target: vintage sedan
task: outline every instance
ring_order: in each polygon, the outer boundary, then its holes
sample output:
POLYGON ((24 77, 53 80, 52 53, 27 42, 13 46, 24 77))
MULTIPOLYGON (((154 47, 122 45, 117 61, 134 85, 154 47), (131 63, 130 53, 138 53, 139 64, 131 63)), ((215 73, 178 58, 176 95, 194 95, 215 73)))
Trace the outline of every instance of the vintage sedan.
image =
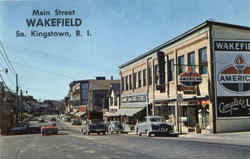
POLYGON ((153 133, 156 137, 156 135, 168 135, 173 131, 173 127, 165 121, 163 117, 157 116, 147 116, 149 117, 145 117, 145 121, 141 123, 139 123, 136 127, 136 134, 140 136, 143 134, 148 134, 146 135, 150 137, 153 133))
POLYGON ((48 126, 43 126, 41 129, 41 134, 42 136, 51 135, 56 135, 58 132, 58 128, 54 125, 46 125, 48 126))
POLYGON ((11 130, 11 134, 24 134, 28 132, 29 125, 26 123, 19 123, 19 124, 12 128, 11 130))
POLYGON ((110 121, 108 125, 107 128, 108 126, 107 130, 109 135, 112 135, 112 133, 118 133, 116 134, 123 132, 123 128, 120 122, 118 121, 111 121, 111 123, 110 121))

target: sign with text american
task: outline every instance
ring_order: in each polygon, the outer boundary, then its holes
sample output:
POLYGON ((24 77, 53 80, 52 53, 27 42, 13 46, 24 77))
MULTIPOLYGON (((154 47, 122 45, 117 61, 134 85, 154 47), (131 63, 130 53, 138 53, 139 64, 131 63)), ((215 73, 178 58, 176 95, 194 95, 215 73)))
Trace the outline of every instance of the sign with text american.
POLYGON ((215 83, 216 99, 217 117, 237 117, 250 116, 250 97, 249 99, 250 93, 250 41, 235 41, 232 40, 228 41, 214 41, 214 52, 215 56, 214 60, 215 70, 215 83))
POLYGON ((248 49, 248 42, 240 42, 236 41, 235 44, 233 41, 219 42, 215 41, 215 65, 216 75, 215 77, 217 88, 216 87, 217 92, 217 96, 249 96, 250 94, 250 51, 244 51, 248 49))
POLYGON ((193 87, 199 85, 202 81, 201 75, 198 73, 193 71, 192 67, 188 67, 188 70, 187 71, 180 74, 179 77, 179 81, 183 86, 188 87, 193 87))

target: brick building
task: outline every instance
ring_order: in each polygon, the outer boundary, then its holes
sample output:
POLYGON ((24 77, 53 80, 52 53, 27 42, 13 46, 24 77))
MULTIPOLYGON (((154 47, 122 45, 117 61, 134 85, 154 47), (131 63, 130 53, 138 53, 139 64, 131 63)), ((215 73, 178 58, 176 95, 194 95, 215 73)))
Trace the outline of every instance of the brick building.
POLYGON ((106 80, 105 77, 96 77, 96 79, 82 80, 74 81, 70 83, 70 89, 68 95, 67 102, 67 106, 66 110, 69 112, 70 111, 73 113, 77 114, 81 115, 85 112, 88 111, 103 111, 104 109, 108 109, 109 104, 110 86, 113 84, 118 84, 119 86, 120 80, 106 80), (84 112, 82 113, 77 113, 78 112, 84 112))
POLYGON ((248 102, 249 97, 248 66, 250 63, 250 28, 248 27, 212 21, 206 21, 194 27, 182 34, 119 66, 121 79, 121 104, 120 108, 127 108, 146 107, 148 115, 160 115, 165 117, 168 121, 174 125, 177 131, 185 132, 192 131, 198 125, 203 129, 202 132, 222 132, 233 131, 250 130, 250 106, 248 102))

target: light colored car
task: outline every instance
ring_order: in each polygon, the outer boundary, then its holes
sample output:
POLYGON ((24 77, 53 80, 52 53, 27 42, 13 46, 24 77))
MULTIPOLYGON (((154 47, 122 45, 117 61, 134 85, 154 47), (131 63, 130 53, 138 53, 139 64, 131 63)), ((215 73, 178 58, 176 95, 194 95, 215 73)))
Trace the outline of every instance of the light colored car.
POLYGON ((123 128, 120 122, 118 121, 111 121, 108 125, 108 134, 112 135, 110 134, 114 133, 121 133, 123 130, 123 128))
POLYGON ((156 137, 156 135, 168 135, 173 131, 173 127, 169 124, 167 123, 163 117, 157 116, 147 116, 149 117, 145 117, 145 121, 141 123, 139 123, 136 127, 136 134, 140 136, 143 134, 148 134, 146 135, 150 137, 153 133, 156 137))

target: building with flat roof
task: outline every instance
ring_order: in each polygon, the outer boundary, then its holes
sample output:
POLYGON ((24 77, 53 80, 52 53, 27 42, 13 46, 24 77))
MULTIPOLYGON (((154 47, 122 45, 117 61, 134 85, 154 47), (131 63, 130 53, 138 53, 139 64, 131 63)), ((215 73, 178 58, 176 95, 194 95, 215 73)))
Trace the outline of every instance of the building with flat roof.
POLYGON ((175 126, 176 131, 183 132, 193 131, 199 126, 203 132, 221 132, 250 130, 250 105, 248 104, 250 88, 250 27, 230 24, 208 20, 194 27, 182 34, 170 40, 119 66, 121 79, 121 102, 120 109, 133 109, 147 107, 147 115, 159 115, 163 116, 171 123, 175 126))
POLYGON ((109 98, 111 85, 120 84, 120 80, 106 80, 105 77, 96 77, 96 79, 88 79, 84 80, 72 81, 69 85, 70 89, 68 95, 67 102, 67 106, 66 110, 69 112, 76 114, 82 115, 82 114, 87 111, 101 111, 101 113, 104 109, 108 109, 109 103, 109 98), (84 112, 82 113, 78 113, 80 112, 84 112))

